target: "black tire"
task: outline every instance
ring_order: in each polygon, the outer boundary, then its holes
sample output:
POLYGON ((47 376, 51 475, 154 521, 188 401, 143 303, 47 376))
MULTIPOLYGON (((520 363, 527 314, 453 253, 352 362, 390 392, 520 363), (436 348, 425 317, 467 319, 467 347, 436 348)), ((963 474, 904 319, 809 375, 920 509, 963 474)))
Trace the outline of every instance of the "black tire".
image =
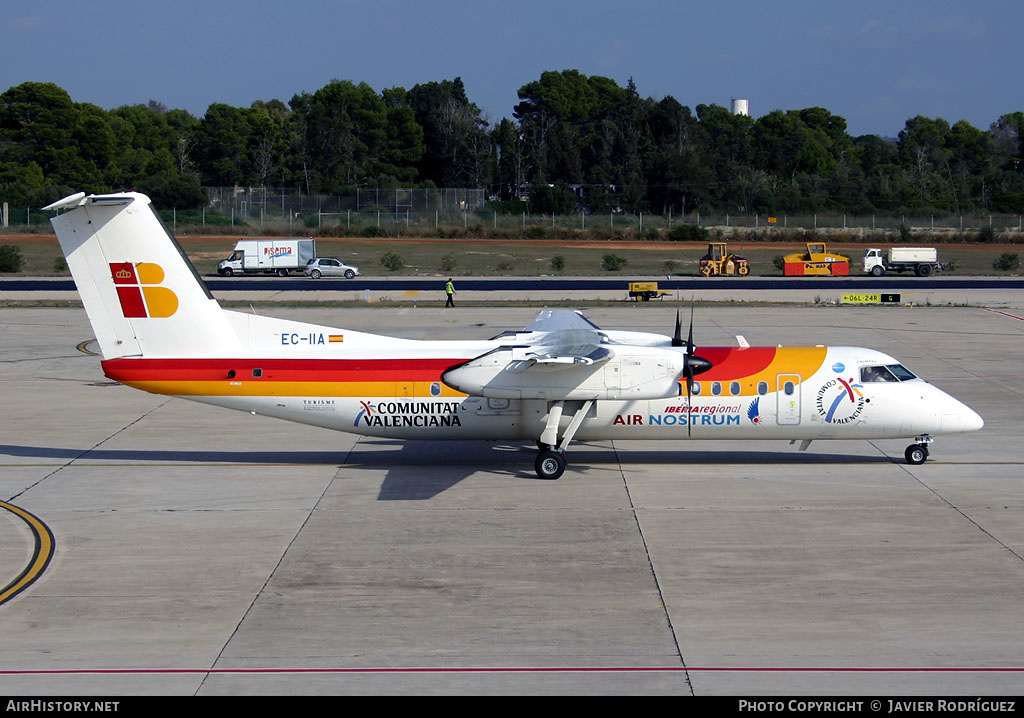
POLYGON ((905 451, 905 458, 908 464, 915 465, 922 465, 927 459, 929 455, 927 446, 920 444, 914 444, 907 447, 905 451))
POLYGON ((932 271, 932 267, 930 265, 925 264, 921 265, 918 265, 916 272, 918 276, 923 277, 927 277, 931 275, 932 271))
POLYGON ((226 268, 219 271, 220 275, 225 277, 229 277, 233 276, 233 270, 230 268, 226 268))
POLYGON ((289 273, 287 269, 283 268, 279 268, 277 271, 277 276, 282 277, 287 277, 289 273))
POLYGON ((353 270, 350 269, 345 271, 344 276, 347 279, 352 279, 356 276, 353 270))
POLYGON ((566 461, 563 453, 559 451, 547 449, 540 452, 535 461, 535 470, 538 477, 547 480, 557 480, 563 473, 566 467, 566 461))
POLYGON ((880 265, 875 265, 877 266, 872 267, 871 272, 872 276, 876 277, 880 277, 884 275, 885 271, 884 267, 880 265))
POLYGON ((311 278, 316 279, 317 279, 321 278, 322 274, 319 270, 314 269, 310 273, 311 278))

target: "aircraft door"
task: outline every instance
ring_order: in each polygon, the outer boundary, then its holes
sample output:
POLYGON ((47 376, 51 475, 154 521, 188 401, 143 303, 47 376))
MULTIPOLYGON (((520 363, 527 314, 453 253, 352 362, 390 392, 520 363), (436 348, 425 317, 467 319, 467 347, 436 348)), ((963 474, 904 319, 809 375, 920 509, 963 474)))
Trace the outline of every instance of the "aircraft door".
POLYGON ((776 391, 777 401, 777 424, 782 425, 799 425, 801 418, 801 384, 799 375, 787 374, 779 374, 777 378, 777 387, 776 391))

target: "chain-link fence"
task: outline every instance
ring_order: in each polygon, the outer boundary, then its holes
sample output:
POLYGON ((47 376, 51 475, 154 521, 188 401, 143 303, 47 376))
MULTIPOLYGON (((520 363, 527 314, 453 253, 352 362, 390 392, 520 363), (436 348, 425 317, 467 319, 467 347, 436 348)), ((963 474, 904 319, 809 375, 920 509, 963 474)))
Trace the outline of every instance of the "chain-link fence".
POLYGON ((241 224, 262 228, 269 224, 316 228, 339 226, 360 228, 369 224, 422 222, 424 217, 433 218, 439 223, 451 224, 482 207, 486 200, 484 190, 479 188, 401 188, 397 189, 359 188, 348 194, 318 195, 304 195, 293 189, 260 187, 206 187, 209 200, 208 208, 202 213, 203 221, 209 216, 216 216, 218 224, 227 218, 231 224, 241 224))
MULTIPOLYGON (((460 227, 466 230, 524 231, 546 229, 588 231, 601 234, 651 237, 663 235, 684 224, 713 228, 876 230, 921 230, 974 232, 990 226, 996 232, 1022 232, 1024 224, 1020 215, 862 215, 835 213, 788 215, 739 214, 705 215, 696 212, 681 216, 615 212, 606 214, 578 213, 569 215, 531 214, 525 209, 521 212, 490 209, 483 189, 446 188, 440 189, 359 189, 348 195, 303 195, 294 190, 259 188, 208 188, 209 211, 216 214, 218 223, 242 224, 263 231, 311 229, 363 233, 375 230, 390 232, 401 230, 420 233, 460 227)), ((193 214, 186 222, 193 225, 197 218, 193 214)))
MULTIPOLYGON (((356 189, 348 194, 326 195, 306 195, 293 188, 249 187, 207 187, 208 205, 200 210, 160 209, 166 221, 174 230, 195 227, 230 227, 245 231, 291 235, 315 231, 363 235, 403 232, 418 235, 441 234, 457 229, 467 232, 543 235, 549 230, 591 234, 604 237, 623 236, 649 238, 663 237, 682 224, 715 229, 804 230, 894 231, 972 233, 989 229, 996 233, 1023 233, 1022 215, 993 214, 863 215, 836 213, 806 214, 709 214, 664 215, 616 212, 601 214, 580 212, 568 215, 530 214, 523 202, 523 212, 509 211, 507 202, 498 211, 488 205, 484 189, 458 188, 356 189)), ((51 213, 28 207, 6 207, 3 227, 48 229, 51 213)))

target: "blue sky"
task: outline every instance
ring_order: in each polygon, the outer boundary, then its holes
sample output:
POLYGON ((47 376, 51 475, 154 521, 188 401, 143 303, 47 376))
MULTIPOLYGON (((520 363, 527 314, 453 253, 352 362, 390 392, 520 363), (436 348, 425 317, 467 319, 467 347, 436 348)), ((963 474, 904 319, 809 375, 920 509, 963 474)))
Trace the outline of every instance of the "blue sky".
POLYGON ((911 116, 943 117, 951 123, 963 119, 984 130, 1002 114, 1024 110, 1021 37, 1024 3, 1019 0, 861 0, 689 2, 664 0, 433 0, 301 0, 287 3, 252 0, 177 0, 124 2, 65 0, 0 0, 0 92, 25 81, 56 82, 76 100, 110 108, 152 100, 202 116, 212 101, 245 107, 257 100, 280 99, 287 103, 295 93, 315 91, 334 78, 369 83, 375 90, 462 77, 469 96, 493 123, 512 114, 519 88, 547 70, 576 69, 585 74, 608 76, 624 86, 632 76, 643 97, 673 96, 684 105, 717 104, 727 107, 733 97, 749 99, 751 115, 820 105, 847 119, 849 133, 895 136, 911 116))

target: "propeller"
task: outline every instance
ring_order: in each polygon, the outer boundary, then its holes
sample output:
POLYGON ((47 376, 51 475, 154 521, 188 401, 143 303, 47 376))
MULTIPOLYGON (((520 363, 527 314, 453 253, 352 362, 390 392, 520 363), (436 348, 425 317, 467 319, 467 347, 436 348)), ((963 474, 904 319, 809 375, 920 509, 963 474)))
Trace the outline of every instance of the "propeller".
POLYGON ((685 380, 687 403, 687 432, 689 437, 692 433, 692 416, 690 409, 693 381, 694 375, 709 370, 712 366, 711 362, 703 358, 694 355, 693 331, 694 301, 691 297, 691 314, 687 340, 683 340, 681 334, 681 321, 678 306, 674 333, 672 340, 672 347, 679 347, 685 346, 687 351, 684 355, 683 374, 685 380))
MULTIPOLYGON (((679 347, 684 346, 684 342, 681 336, 681 321, 678 306, 677 309, 674 332, 671 345, 674 347, 679 347)), ((692 318, 691 320, 691 331, 692 329, 692 318)))

